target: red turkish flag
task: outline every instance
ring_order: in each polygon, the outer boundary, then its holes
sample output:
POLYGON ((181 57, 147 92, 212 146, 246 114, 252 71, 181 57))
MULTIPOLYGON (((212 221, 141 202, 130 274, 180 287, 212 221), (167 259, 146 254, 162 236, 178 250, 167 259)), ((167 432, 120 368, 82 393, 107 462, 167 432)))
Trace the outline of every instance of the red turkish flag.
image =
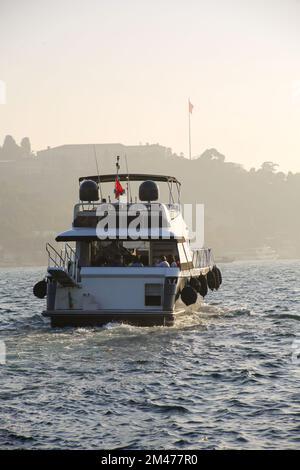
POLYGON ((192 114, 193 108, 194 107, 192 103, 190 101, 190 99, 188 103, 189 103, 189 113, 192 114))
POLYGON ((122 196, 125 192, 125 191, 122 186, 120 182, 119 177, 116 177, 115 184, 115 188, 114 193, 115 191, 115 197, 118 199, 121 194, 122 196))

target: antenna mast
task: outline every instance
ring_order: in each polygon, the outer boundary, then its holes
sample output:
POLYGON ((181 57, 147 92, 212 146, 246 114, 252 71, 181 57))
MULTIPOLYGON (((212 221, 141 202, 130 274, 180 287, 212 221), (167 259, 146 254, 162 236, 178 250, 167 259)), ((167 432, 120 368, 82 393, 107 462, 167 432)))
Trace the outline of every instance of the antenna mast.
POLYGON ((116 169, 116 173, 118 178, 118 175, 120 167, 119 160, 120 160, 120 156, 117 156, 116 169))
POLYGON ((101 203, 103 199, 102 191, 102 188, 100 178, 100 176, 98 164, 96 151, 96 147, 94 143, 93 147, 94 151, 94 155, 96 166, 97 173, 98 179, 99 191, 100 189, 101 203))
POLYGON ((126 167, 127 175, 127 193, 129 197, 130 203, 132 203, 132 199, 131 188, 129 174, 128 167, 127 154, 125 154, 126 167))

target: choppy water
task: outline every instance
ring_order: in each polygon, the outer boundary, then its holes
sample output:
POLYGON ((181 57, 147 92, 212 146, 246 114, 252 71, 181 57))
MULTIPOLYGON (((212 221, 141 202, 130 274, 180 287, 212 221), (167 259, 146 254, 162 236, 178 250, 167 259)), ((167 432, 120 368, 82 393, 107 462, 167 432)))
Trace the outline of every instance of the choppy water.
POLYGON ((222 266, 224 282, 220 292, 209 295, 197 313, 192 312, 171 328, 156 327, 144 328, 110 324, 103 328, 77 329, 51 329, 40 313, 44 304, 32 296, 32 285, 41 278, 42 270, 28 269, 0 269, 0 340, 5 342, 7 353, 6 364, 0 365, 0 448, 56 448, 69 449, 92 448, 163 449, 286 448, 297 449, 300 445, 300 364, 297 360, 297 350, 300 355, 300 262, 262 262, 258 263, 235 263, 222 266))

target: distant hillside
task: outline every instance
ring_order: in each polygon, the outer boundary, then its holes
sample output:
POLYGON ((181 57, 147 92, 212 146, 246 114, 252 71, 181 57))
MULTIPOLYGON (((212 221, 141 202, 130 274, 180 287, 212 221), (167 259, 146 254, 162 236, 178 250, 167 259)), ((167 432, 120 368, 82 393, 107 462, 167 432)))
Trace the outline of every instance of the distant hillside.
MULTIPOLYGON (((130 172, 145 172, 175 175, 182 183, 182 202, 192 202, 205 203, 205 219, 206 244, 212 246, 218 256, 240 257, 263 246, 267 246, 276 251, 280 257, 300 257, 300 223, 297 212, 300 196, 300 174, 285 174, 276 171, 276 165, 271 162, 264 162, 260 169, 247 171, 240 165, 226 161, 225 156, 214 149, 209 149, 191 161, 172 153, 171 149, 158 144, 152 145, 126 146, 119 144, 97 144, 95 147, 101 173, 114 173, 115 156, 120 154, 124 172, 126 171, 124 157, 126 153, 130 172)), ((68 228, 71 222, 73 205, 78 199, 78 176, 96 173, 93 145, 65 145, 38 151, 35 155, 31 150, 30 142, 27 137, 18 145, 11 136, 7 136, 0 150, 0 265, 45 264, 44 243, 53 240, 56 232, 68 228)))

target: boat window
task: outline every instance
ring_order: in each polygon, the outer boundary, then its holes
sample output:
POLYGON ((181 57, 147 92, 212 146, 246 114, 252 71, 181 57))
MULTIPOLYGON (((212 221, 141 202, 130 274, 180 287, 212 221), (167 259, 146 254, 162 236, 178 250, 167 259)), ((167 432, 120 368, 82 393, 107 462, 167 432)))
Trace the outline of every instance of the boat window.
POLYGON ((156 240, 151 242, 151 265, 156 265, 161 256, 164 255, 168 259, 170 255, 175 259, 175 261, 179 260, 177 245, 177 244, 176 240, 156 240))
POLYGON ((162 284, 155 283, 157 284, 145 284, 145 306, 160 306, 162 302, 162 284))
POLYGON ((106 240, 89 241, 89 266, 98 267, 110 267, 149 266, 149 260, 150 244, 146 241, 140 241, 106 240))

